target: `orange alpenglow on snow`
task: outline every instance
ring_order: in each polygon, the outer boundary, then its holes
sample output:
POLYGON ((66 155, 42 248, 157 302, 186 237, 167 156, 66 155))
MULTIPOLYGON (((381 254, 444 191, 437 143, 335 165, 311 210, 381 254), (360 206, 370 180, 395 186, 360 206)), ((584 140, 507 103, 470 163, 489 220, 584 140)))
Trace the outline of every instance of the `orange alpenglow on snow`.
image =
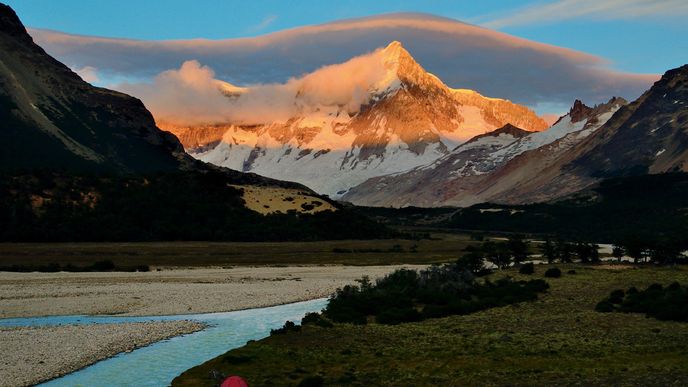
POLYGON ((503 99, 489 98, 471 90, 450 88, 437 77, 427 72, 399 42, 395 41, 384 47, 340 64, 325 66, 313 72, 281 84, 267 84, 239 87, 215 79, 211 69, 195 61, 185 62, 179 70, 166 71, 158 76, 152 85, 129 85, 130 92, 141 97, 154 114, 160 127, 177 135, 190 153, 205 161, 235 169, 304 183, 318 192, 335 196, 370 177, 402 171, 432 162, 470 138, 510 124, 528 131, 542 131, 549 125, 528 108, 503 99))

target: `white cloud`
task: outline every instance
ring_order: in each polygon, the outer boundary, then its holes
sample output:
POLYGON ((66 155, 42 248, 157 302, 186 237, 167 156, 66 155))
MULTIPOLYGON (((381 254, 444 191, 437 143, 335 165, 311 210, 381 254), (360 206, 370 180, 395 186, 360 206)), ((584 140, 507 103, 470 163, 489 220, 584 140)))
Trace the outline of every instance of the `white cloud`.
POLYGON ((85 81, 89 83, 97 83, 100 79, 97 72, 96 68, 92 66, 85 66, 80 68, 74 69, 72 70, 75 72, 85 81))
POLYGON ((271 25, 278 19, 278 15, 268 15, 259 23, 247 29, 246 32, 251 33, 256 33, 262 31, 271 25))
POLYGON ((688 1, 684 0, 560 0, 544 4, 540 3, 531 5, 504 16, 480 23, 484 27, 499 29, 513 26, 546 23, 554 23, 559 21, 584 17, 604 20, 619 19, 632 19, 655 16, 668 16, 679 17, 688 15, 688 1))
POLYGON ((344 63, 326 66, 304 76, 290 79, 284 83, 257 84, 241 90, 238 97, 229 98, 221 93, 220 89, 227 88, 237 90, 237 88, 215 78, 215 73, 210 67, 201 65, 197 60, 185 61, 179 69, 165 71, 156 76, 152 83, 124 83, 113 87, 142 99, 158 121, 182 125, 209 124, 220 122, 228 122, 252 124, 286 121, 305 109, 315 109, 325 106, 336 106, 350 113, 357 112, 362 104, 368 103, 370 87, 386 79, 386 71, 380 49, 371 53, 353 58, 344 63))

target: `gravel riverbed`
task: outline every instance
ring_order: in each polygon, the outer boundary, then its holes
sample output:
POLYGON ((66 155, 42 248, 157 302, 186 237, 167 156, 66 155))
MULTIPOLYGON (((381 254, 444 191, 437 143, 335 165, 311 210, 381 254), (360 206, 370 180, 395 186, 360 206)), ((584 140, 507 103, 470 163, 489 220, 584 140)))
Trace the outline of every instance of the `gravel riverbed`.
POLYGON ((68 325, 45 327, 0 328, 0 347, 2 351, 2 357, 0 361, 0 386, 24 386, 33 385, 72 372, 109 357, 176 336, 190 333, 204 329, 204 324, 191 321, 169 321, 114 324, 68 325))

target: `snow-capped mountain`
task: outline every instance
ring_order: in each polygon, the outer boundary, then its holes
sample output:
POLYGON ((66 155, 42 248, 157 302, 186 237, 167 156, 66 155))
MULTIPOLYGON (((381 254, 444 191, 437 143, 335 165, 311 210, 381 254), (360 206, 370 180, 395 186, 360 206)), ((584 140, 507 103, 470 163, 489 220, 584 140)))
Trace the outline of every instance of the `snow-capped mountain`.
MULTIPOLYGON (((342 199, 356 204, 382 206, 429 206, 452 205, 464 206, 491 199, 507 183, 507 179, 500 180, 493 176, 499 176, 499 171, 520 155, 532 151, 545 154, 552 159, 581 141, 603 125, 627 102, 621 98, 614 97, 609 102, 590 108, 577 99, 569 112, 563 116, 551 127, 545 131, 531 133, 510 125, 505 126, 492 132, 478 136, 457 147, 449 154, 427 165, 418 167, 406 172, 373 178, 351 189, 342 199)), ((535 165, 529 170, 537 170, 535 165)), ((518 180, 508 184, 518 184, 518 180)))
MULTIPOLYGON (((451 153, 453 148, 471 138, 510 124, 528 131, 543 131, 548 125, 530 109, 505 100, 485 97, 474 91, 449 88, 438 78, 424 70, 403 47, 400 42, 393 42, 386 47, 340 65, 367 74, 363 79, 355 74, 328 73, 333 82, 357 81, 348 101, 312 97, 322 91, 321 95, 330 96, 327 83, 311 81, 321 74, 312 73, 295 82, 299 87, 293 99, 294 113, 287 119, 258 124, 236 121, 189 126, 157 121, 160 127, 177 135, 189 153, 204 161, 242 171, 302 183, 321 193, 337 197, 369 178, 408 170, 431 163, 451 153)), ((227 97, 227 104, 240 104, 251 95, 253 89, 224 84, 218 86, 227 97)))

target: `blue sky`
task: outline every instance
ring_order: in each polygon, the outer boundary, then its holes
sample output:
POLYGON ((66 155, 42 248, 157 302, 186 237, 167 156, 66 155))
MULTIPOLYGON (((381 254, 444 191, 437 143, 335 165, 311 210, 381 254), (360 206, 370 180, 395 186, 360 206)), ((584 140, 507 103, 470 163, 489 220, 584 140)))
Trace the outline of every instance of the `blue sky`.
POLYGON ((684 22, 688 14, 688 0, 538 0, 524 1, 502 0, 462 1, 413 1, 405 0, 351 1, 273 0, 252 2, 219 0, 195 1, 170 0, 162 1, 116 0, 81 1, 73 0, 2 0, 14 8, 27 26, 61 31, 76 34, 151 40, 197 38, 217 39, 256 36, 284 29, 328 22, 340 19, 394 12, 424 12, 490 27, 523 38, 591 53, 609 59, 614 69, 639 73, 661 73, 668 69, 688 62, 688 28, 684 22))

